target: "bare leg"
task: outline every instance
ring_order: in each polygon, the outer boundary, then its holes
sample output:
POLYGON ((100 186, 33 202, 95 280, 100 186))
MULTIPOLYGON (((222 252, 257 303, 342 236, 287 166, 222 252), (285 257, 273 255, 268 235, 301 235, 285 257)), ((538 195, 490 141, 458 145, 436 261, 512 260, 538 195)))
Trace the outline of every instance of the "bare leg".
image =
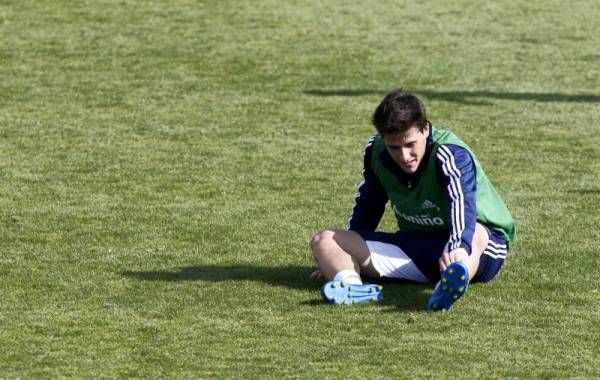
POLYGON ((467 289, 468 283, 476 275, 479 265, 481 257, 488 243, 489 237, 486 229, 482 224, 476 223, 475 230, 470 256, 464 249, 456 249, 450 252, 444 252, 439 260, 441 270, 443 271, 441 280, 437 285, 427 305, 427 309, 432 311, 449 310, 457 299, 461 297, 467 289), (450 270, 449 266, 453 263, 457 263, 461 261, 464 265, 456 265, 450 270), (465 278, 465 269, 468 269, 469 280, 465 278))
POLYGON ((372 265, 370 257, 370 253, 364 240, 360 235, 353 231, 341 230, 323 230, 314 236, 311 242, 311 249, 322 274, 327 280, 331 280, 337 273, 343 270, 353 270, 359 273, 374 277, 379 277, 379 274, 372 265))
POLYGON ((481 257, 488 244, 489 236, 486 228, 477 222, 475 229, 472 245, 471 254, 467 255, 465 250, 459 249, 452 252, 443 254, 439 261, 440 265, 440 270, 443 271, 451 264, 458 261, 462 262, 468 266, 470 279, 474 277, 478 269, 481 257))
POLYGON ((488 244, 489 238, 488 232, 484 226, 478 223, 477 222, 476 226, 473 240, 471 254, 463 262, 468 266, 469 270, 469 274, 470 280, 474 277, 477 272, 479 265, 481 257, 484 251, 488 244))

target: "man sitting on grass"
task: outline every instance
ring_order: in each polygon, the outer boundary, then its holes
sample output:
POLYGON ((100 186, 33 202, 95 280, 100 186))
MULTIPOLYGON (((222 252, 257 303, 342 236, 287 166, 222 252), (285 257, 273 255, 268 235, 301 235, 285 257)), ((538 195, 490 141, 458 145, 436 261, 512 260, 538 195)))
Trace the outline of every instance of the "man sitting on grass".
POLYGON ((380 285, 363 284, 362 276, 376 281, 391 280, 422 283, 438 283, 427 305, 428 310, 447 310, 466 292, 469 282, 488 282, 498 273, 508 252, 508 242, 517 238, 514 222, 505 204, 487 177, 475 156, 468 146, 451 132, 433 127, 427 119, 424 105, 416 96, 397 90, 388 94, 375 110, 372 120, 377 132, 369 141, 364 152, 364 169, 347 230, 326 229, 315 235, 310 244, 319 268, 312 274, 313 278, 325 277, 329 282, 322 287, 322 295, 329 303, 342 304, 379 300, 382 296, 380 285), (397 220, 399 231, 391 233, 375 231, 382 217, 388 200, 397 220))

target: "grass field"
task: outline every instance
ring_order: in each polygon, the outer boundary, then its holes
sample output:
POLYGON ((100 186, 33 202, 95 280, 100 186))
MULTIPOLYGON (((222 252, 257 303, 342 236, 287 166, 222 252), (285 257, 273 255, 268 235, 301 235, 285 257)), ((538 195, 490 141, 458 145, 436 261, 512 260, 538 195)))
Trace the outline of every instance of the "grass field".
MULTIPOLYGON (((0 378, 546 378, 600 378, 600 125, 600 9, 594 0, 572 2, 534 0, 486 1, 211 1, 98 1, 0 0, 0 378), (345 227, 360 176, 362 149, 373 131, 369 117, 383 95, 396 86, 415 92, 425 100, 433 124, 457 132, 475 151, 518 222, 519 237, 500 276, 488 285, 474 285, 451 312, 431 314, 424 310, 431 286, 386 285, 383 304, 338 308, 321 302, 318 283, 307 279, 314 266, 307 242, 322 227, 345 227)), ((394 229, 392 218, 387 214, 380 228, 394 229)))

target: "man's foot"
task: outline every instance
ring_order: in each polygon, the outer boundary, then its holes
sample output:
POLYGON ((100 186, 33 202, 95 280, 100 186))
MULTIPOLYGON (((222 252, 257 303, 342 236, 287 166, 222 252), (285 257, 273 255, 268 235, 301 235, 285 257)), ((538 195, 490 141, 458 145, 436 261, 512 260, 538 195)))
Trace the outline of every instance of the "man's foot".
POLYGON ((461 262, 456 262, 447 267, 447 268, 442 274, 441 279, 427 304, 427 309, 431 311, 446 311, 450 309, 456 300, 458 300, 467 290, 469 282, 469 271, 466 265, 461 262))
POLYGON ((371 284, 355 285, 349 285, 339 281, 330 281, 323 286, 321 292, 322 296, 327 302, 339 305, 340 304, 367 303, 373 301, 379 302, 383 298, 382 287, 378 285, 371 284))

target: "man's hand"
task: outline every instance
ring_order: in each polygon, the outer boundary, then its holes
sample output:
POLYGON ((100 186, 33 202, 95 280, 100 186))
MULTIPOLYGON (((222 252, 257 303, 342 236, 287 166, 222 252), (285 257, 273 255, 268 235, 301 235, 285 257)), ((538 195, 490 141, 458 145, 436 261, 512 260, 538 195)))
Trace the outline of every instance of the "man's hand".
POLYGON ((444 252, 439 260, 440 270, 441 272, 445 271, 447 267, 451 264, 455 262, 466 262, 468 259, 468 255, 467 251, 463 248, 458 248, 448 252, 444 252))

